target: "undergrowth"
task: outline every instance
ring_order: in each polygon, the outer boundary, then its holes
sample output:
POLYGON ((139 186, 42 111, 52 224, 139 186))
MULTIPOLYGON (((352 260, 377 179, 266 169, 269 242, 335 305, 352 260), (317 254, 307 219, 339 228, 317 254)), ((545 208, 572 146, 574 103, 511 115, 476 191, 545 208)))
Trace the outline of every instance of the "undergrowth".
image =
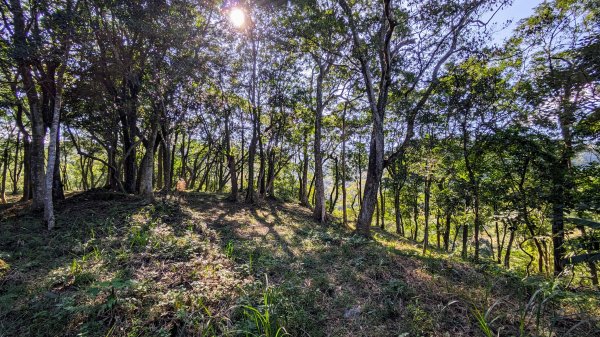
POLYGON ((307 210, 292 204, 270 202, 255 206, 228 203, 222 195, 189 194, 182 203, 159 200, 153 203, 125 195, 96 192, 76 195, 57 206, 58 228, 52 232, 45 232, 37 214, 30 213, 17 204, 2 213, 0 237, 0 336, 255 336, 266 337, 299 336, 598 336, 598 292, 569 289, 567 281, 530 278, 503 270, 492 263, 473 264, 435 250, 424 257, 415 243, 386 232, 377 232, 373 241, 364 239, 335 224, 324 226, 313 223, 307 210))

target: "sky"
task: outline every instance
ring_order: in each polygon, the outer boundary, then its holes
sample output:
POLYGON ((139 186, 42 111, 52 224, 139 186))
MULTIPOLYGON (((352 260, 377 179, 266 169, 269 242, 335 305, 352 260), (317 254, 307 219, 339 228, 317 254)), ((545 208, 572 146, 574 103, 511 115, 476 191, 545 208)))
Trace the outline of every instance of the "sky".
POLYGON ((504 29, 498 32, 494 36, 494 43, 501 43, 512 34, 512 32, 520 20, 529 16, 533 13, 533 9, 545 0, 514 0, 512 5, 507 7, 496 14, 493 21, 497 24, 497 31, 508 21, 511 20, 511 24, 504 29))

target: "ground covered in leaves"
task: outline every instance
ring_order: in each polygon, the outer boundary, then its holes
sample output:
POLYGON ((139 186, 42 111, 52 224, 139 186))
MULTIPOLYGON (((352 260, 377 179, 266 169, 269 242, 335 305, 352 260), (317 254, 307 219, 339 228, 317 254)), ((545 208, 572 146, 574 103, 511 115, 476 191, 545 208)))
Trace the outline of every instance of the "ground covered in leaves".
POLYGON ((266 202, 252 206, 227 202, 223 195, 191 193, 178 200, 158 199, 152 203, 127 195, 96 191, 75 195, 58 204, 58 228, 50 233, 39 222, 40 215, 30 213, 21 203, 4 206, 0 211, 0 336, 386 336, 600 336, 598 292, 567 289, 560 282, 536 278, 523 278, 489 263, 471 264, 435 251, 424 257, 416 244, 389 233, 376 232, 374 240, 365 240, 336 224, 321 226, 312 221, 308 210, 290 203, 266 202))

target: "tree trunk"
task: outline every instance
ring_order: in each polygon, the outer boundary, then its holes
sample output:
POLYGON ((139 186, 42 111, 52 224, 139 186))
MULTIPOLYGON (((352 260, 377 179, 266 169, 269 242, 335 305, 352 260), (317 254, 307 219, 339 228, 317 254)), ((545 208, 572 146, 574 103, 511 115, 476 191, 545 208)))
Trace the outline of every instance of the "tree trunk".
POLYGON ((449 251, 449 247, 451 224, 451 218, 452 214, 449 206, 446 210, 446 222, 444 234, 444 250, 448 252, 449 251))
POLYGON ((376 222, 375 225, 376 227, 380 227, 380 205, 379 200, 376 204, 375 213, 375 218, 376 222))
POLYGON ((464 226, 463 224, 462 243, 462 248, 461 255, 463 259, 466 259, 468 255, 467 247, 468 239, 468 223, 465 222, 464 226))
POLYGON ((369 161, 367 169, 367 174, 363 197, 356 227, 356 232, 364 236, 370 236, 370 228, 373 215, 377 201, 377 194, 383 171, 383 165, 384 137, 382 120, 382 116, 378 112, 373 115, 377 115, 372 129, 369 156, 369 161))
POLYGON ((334 159, 334 185, 331 191, 329 201, 330 199, 329 209, 329 213, 333 213, 335 209, 339 195, 339 183, 340 177, 338 163, 338 159, 336 156, 334 159))
POLYGON ((254 165, 256 153, 258 130, 260 123, 259 112, 257 104, 257 92, 258 88, 257 69, 257 42, 252 28, 250 34, 251 43, 252 69, 250 88, 250 96, 252 119, 252 136, 249 147, 248 170, 248 186, 245 201, 249 203, 254 203, 256 198, 255 194, 254 177, 254 165))
POLYGON ((385 111, 388 101, 388 91, 392 81, 391 76, 392 61, 390 47, 392 37, 396 23, 392 18, 392 5, 390 0, 383 0, 382 23, 380 45, 380 63, 381 70, 377 96, 373 83, 373 79, 367 53, 358 31, 351 8, 345 0, 337 0, 348 21, 352 37, 354 54, 359 62, 368 99, 372 122, 371 138, 369 148, 369 159, 364 194, 355 230, 361 235, 369 237, 373 213, 377 202, 377 193, 383 172, 384 166, 384 124, 385 111))
POLYGON ((436 212, 436 230, 437 244, 437 248, 440 249, 441 249, 441 233, 440 218, 440 214, 438 209, 436 212))
POLYGON ((478 187, 475 187, 476 191, 475 193, 474 204, 474 212, 475 216, 474 221, 474 233, 475 249, 475 253, 474 255, 475 261, 478 261, 479 259, 480 241, 479 243, 480 230, 480 226, 479 203, 479 194, 478 187))
POLYGON ((425 183, 425 191, 424 210, 425 222, 424 233, 423 250, 423 254, 425 254, 427 250, 429 242, 429 233, 430 199, 430 194, 431 178, 428 176, 426 176, 425 183))
POLYGON ((241 148, 240 146, 241 153, 240 166, 241 164, 240 171, 240 175, 239 190, 242 191, 244 190, 244 159, 243 161, 245 154, 245 131, 243 113, 243 109, 239 109, 240 111, 240 120, 241 130, 240 134, 241 138, 241 148))
POLYGON ((404 230, 402 216, 400 206, 400 189, 396 186, 394 193, 394 208, 395 212, 396 228, 396 233, 402 236, 404 236, 404 230))
POLYGON ((186 133, 182 133, 182 140, 179 151, 180 151, 181 165, 180 169, 179 178, 183 179, 186 181, 186 185, 189 185, 189 179, 187 174, 188 170, 188 162, 189 148, 191 141, 190 137, 189 136, 186 143, 186 133))
MULTIPOLYGON (((59 123, 56 135, 57 136, 56 143, 56 147, 55 164, 54 168, 52 194, 53 192, 53 200, 63 200, 65 199, 63 183, 61 179, 60 162, 60 125, 59 123)), ((59 119, 60 121, 60 115, 59 119)), ((60 110, 59 113, 60 114, 60 110)))
POLYGON ((140 171, 140 181, 139 194, 143 197, 150 200, 154 197, 153 177, 154 169, 154 155, 155 145, 157 137, 158 131, 158 127, 157 122, 153 122, 156 124, 152 126, 151 134, 145 143, 145 152, 144 156, 142 160, 140 171))
POLYGON ((380 212, 381 219, 380 228, 383 230, 385 230, 385 205, 384 188, 382 184, 380 184, 379 189, 379 196, 380 206, 381 214, 380 212))
POLYGON ((89 188, 88 183, 88 168, 87 161, 88 159, 82 155, 80 155, 79 160, 79 165, 81 173, 81 189, 86 192, 89 188))
POLYGON ((164 164, 164 148, 162 140, 162 138, 159 142, 158 148, 157 169, 157 177, 156 186, 159 190, 163 188, 164 170, 163 168, 164 164))
POLYGON ((55 219, 53 201, 53 185, 57 160, 56 159, 58 151, 57 147, 58 145, 60 115, 60 111, 62 106, 62 92, 63 78, 66 66, 66 59, 69 51, 67 50, 58 71, 56 75, 56 84, 54 99, 54 103, 50 128, 47 166, 45 174, 44 219, 47 225, 48 230, 52 230, 55 226, 55 219))
POLYGON ((106 148, 108 165, 107 184, 108 188, 112 191, 118 191, 125 192, 121 183, 120 177, 121 173, 118 167, 117 163, 116 152, 118 145, 118 135, 115 130, 115 132, 111 133, 109 143, 106 148))
POLYGON ((554 262, 554 274, 558 275, 563 272, 564 267, 563 260, 566 253, 564 246, 564 207, 562 202, 563 196, 563 186, 555 186, 555 201, 552 206, 552 234, 554 262))
POLYGON ((347 204, 346 175, 346 111, 347 103, 344 106, 344 111, 342 117, 342 142, 341 175, 342 200, 343 220, 343 225, 346 226, 347 224, 347 204))
POLYGON ((325 68, 323 64, 319 61, 318 67, 319 69, 319 73, 317 77, 316 92, 315 126, 314 145, 315 184, 315 206, 313 212, 313 218, 322 224, 326 221, 325 198, 323 168, 323 160, 321 148, 321 127, 324 107, 323 104, 323 93, 322 93, 325 68))
POLYGON ((499 242, 497 254, 497 264, 501 264, 502 262, 502 254, 504 247, 507 231, 508 233, 508 226, 506 222, 503 222, 502 238, 500 239, 499 233, 497 237, 497 238, 499 242))
MULTIPOLYGON (((178 140, 179 132, 175 132, 175 138, 172 144, 168 143, 165 144, 166 149, 169 149, 169 144, 171 147, 170 155, 168 157, 170 160, 170 166, 169 175, 170 179, 168 181, 169 190, 171 190, 173 186, 173 182, 175 174, 175 165, 176 151, 178 140)), ((170 141, 170 140, 167 136, 166 140, 170 141)), ((167 182, 165 179, 165 184, 167 184, 167 182)), ((165 161, 167 157, 168 156, 165 156, 165 161)), ((183 177, 177 177, 179 179, 183 177)))
POLYGON ((163 135, 161 145, 163 149, 163 190, 169 193, 172 189, 172 185, 173 177, 172 179, 173 169, 172 171, 173 163, 173 159, 172 154, 169 150, 171 147, 171 142, 170 135, 168 135, 163 130, 163 135))
POLYGON ((0 201, 2 204, 6 204, 6 198, 5 194, 6 188, 6 184, 7 170, 9 162, 8 158, 9 154, 8 152, 9 148, 9 144, 7 141, 6 147, 5 145, 2 161, 2 167, 3 165, 0 192, 0 201))
POLYGON ((457 224, 455 231, 455 234, 453 238, 451 252, 453 252, 455 251, 456 243, 457 238, 459 233, 462 226, 463 225, 457 224))
POLYGON ((308 132, 304 133, 303 149, 302 172, 301 182, 300 187, 300 204, 303 206, 308 207, 310 206, 308 198, 308 170, 309 166, 308 147, 308 132))
POLYGON ((506 269, 510 269, 510 257, 515 237, 515 228, 511 226, 510 229, 510 235, 508 244, 506 250, 504 262, 504 265, 506 269))
POLYGON ((235 157, 231 145, 231 135, 229 123, 229 118, 230 114, 228 112, 225 118, 225 137, 227 156, 227 160, 228 168, 230 176, 231 188, 230 195, 229 199, 234 202, 237 202, 238 194, 238 190, 237 177, 235 157))
POLYGON ((254 169, 254 165, 256 152, 257 134, 257 125, 258 121, 256 116, 253 116, 253 127, 252 136, 249 147, 248 170, 248 179, 247 186, 248 186, 246 195, 245 200, 248 203, 255 203, 254 169))
POLYGON ((22 201, 26 201, 31 199, 33 195, 32 187, 32 183, 31 179, 32 173, 31 160, 32 162, 31 153, 31 143, 29 138, 24 138, 23 143, 23 169, 24 173, 23 180, 23 192, 22 201))
POLYGON ((276 154, 274 149, 269 150, 268 163, 267 175, 266 186, 266 195, 270 198, 276 198, 274 188, 276 176, 277 175, 276 168, 276 154))
POLYGON ((257 181, 258 185, 257 189, 260 197, 264 197, 266 193, 266 173, 265 175, 266 167, 266 157, 261 129, 259 124, 257 129, 258 131, 258 139, 259 161, 259 168, 257 181))
POLYGON ((21 132, 17 132, 17 141, 15 150, 15 154, 13 167, 12 188, 12 195, 17 195, 18 193, 18 186, 21 166, 19 162, 19 154, 21 142, 21 132))
POLYGON ((413 240, 417 241, 419 228, 418 221, 418 194, 417 186, 415 186, 415 194, 413 202, 413 211, 414 227, 413 240))
POLYGON ((137 153, 135 140, 136 124, 136 116, 135 105, 132 101, 122 104, 119 110, 123 143, 124 163, 124 187, 127 193, 135 193, 136 189, 136 178, 137 170, 136 159, 137 153))
MULTIPOLYGON (((40 210, 44 208, 46 202, 44 198, 45 190, 45 177, 44 166, 45 160, 44 141, 46 133, 43 121, 38 107, 31 106, 32 112, 32 116, 39 115, 37 118, 33 117, 31 122, 32 126, 31 160, 31 173, 32 197, 32 209, 36 210, 40 210), (33 110, 38 110, 37 112, 33 112, 33 110)), ((53 162, 52 167, 56 164, 53 162)), ((51 141, 54 143, 55 139, 51 141)))
MULTIPOLYGON (((358 196, 359 206, 362 206, 362 198, 363 200, 362 193, 362 163, 361 156, 360 152, 358 153, 357 154, 358 158, 357 162, 358 178, 358 184, 357 188, 358 192, 358 196)), ((355 220, 358 221, 358 218, 355 220)))
MULTIPOLYGON (((44 141, 46 131, 43 119, 40 100, 30 65, 30 60, 26 59, 26 53, 19 53, 14 55, 17 67, 22 83, 22 88, 26 95, 29 105, 30 118, 31 124, 31 139, 29 161, 29 169, 31 189, 31 195, 24 192, 24 196, 33 198, 31 209, 38 210, 44 208, 44 184, 45 180, 44 167, 45 160, 44 141)), ((27 26, 21 2, 17 0, 10 0, 10 7, 13 17, 13 42, 15 49, 25 51, 29 50, 29 44, 27 34, 27 26)))

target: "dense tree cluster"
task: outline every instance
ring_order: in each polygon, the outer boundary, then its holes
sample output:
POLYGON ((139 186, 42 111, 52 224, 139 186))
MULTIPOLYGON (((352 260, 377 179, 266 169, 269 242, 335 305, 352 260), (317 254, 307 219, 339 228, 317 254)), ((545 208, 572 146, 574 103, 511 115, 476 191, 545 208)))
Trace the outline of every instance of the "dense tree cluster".
POLYGON ((47 228, 54 228, 53 203, 67 192, 103 188, 153 198, 157 190, 168 194, 179 180, 190 190, 229 193, 231 201, 255 203, 265 198, 293 199, 312 209, 316 221, 328 222, 338 218, 345 225, 354 226, 359 235, 370 236, 373 225, 421 243, 425 254, 431 248, 461 252, 464 258, 491 259, 510 268, 512 259, 526 259, 526 272, 559 273, 572 264, 597 285, 598 218, 600 181, 598 160, 600 59, 600 21, 598 1, 550 0, 539 4, 532 16, 520 21, 513 35, 504 42, 493 40, 503 23, 494 24, 494 14, 510 5, 508 0, 396 1, 303 0, 289 1, 239 1, 9 0, 1 4, 0 73, 2 201, 6 194, 18 195, 34 209, 43 209, 47 228))

